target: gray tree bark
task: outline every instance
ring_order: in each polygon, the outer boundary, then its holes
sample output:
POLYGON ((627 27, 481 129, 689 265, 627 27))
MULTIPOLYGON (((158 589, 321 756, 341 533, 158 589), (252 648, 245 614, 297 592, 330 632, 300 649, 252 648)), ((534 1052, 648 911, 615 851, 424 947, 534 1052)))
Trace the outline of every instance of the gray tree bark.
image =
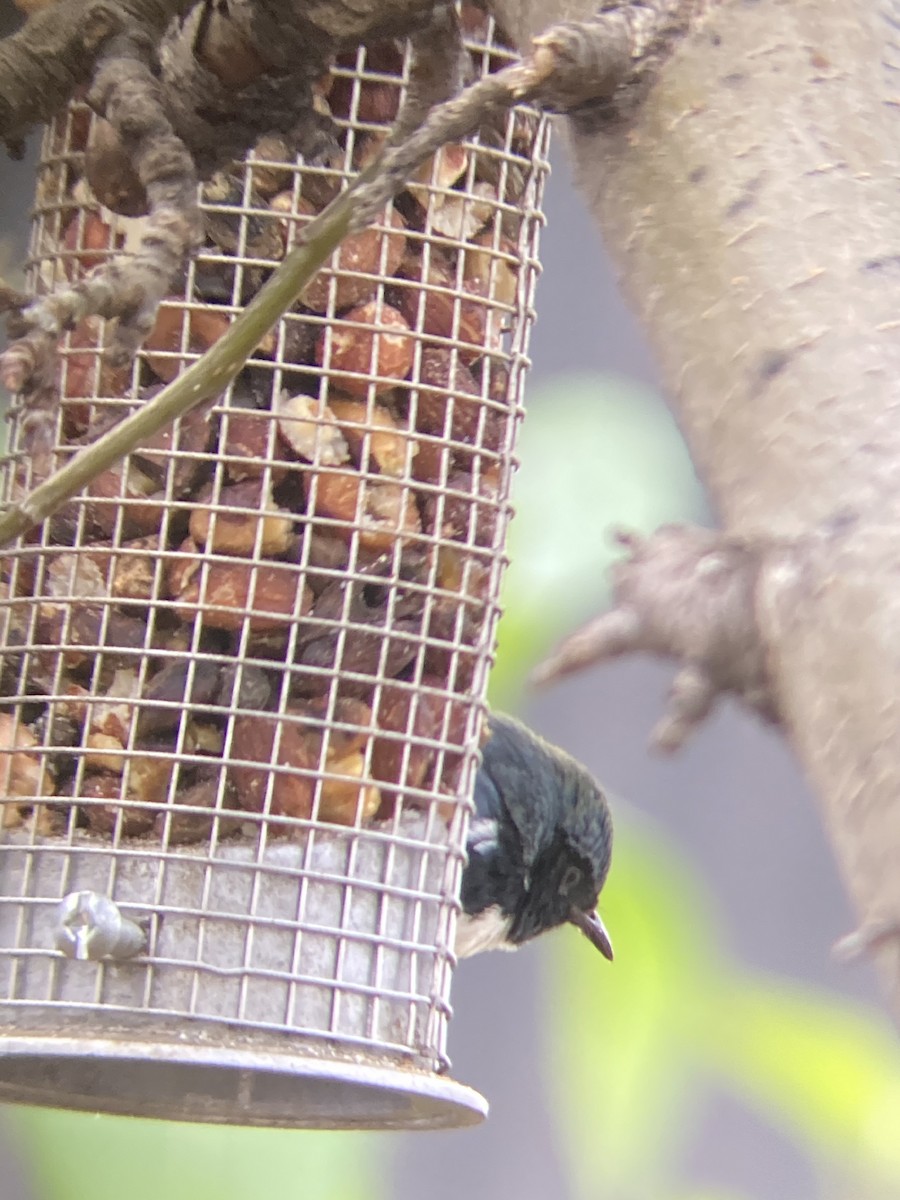
MULTIPOLYGON (((624 119, 570 124, 569 137, 577 174, 621 276, 622 286, 646 328, 687 441, 726 531, 772 549, 756 598, 756 616, 785 729, 815 786, 839 864, 861 917, 857 946, 873 949, 896 1014, 900 1015, 900 564, 900 74, 890 64, 900 61, 900 13, 886 0, 724 0, 710 5, 664 64, 646 100, 624 119)), ((589 17, 590 0, 496 0, 494 7, 519 46, 553 21, 589 17)))

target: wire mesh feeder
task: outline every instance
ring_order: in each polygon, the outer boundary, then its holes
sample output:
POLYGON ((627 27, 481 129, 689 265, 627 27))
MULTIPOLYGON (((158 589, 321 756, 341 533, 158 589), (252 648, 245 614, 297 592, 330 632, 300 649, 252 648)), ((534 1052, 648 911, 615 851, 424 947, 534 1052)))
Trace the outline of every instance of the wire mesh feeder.
MULTIPOLYGON (((105 475, 2 559, 0 997, 0 1099, 178 1119, 314 1127, 436 1127, 480 1120, 485 1101, 444 1074, 455 915, 509 510, 507 501, 535 276, 547 130, 533 112, 519 109, 469 143, 443 149, 372 229, 350 238, 227 391, 105 475)), ((406 62, 393 42, 338 63, 322 93, 340 128, 341 153, 329 166, 305 167, 273 138, 202 188, 207 244, 167 303, 134 369, 123 375, 102 361, 103 323, 87 320, 68 336, 61 363, 52 448, 35 443, 27 413, 14 405, 3 487, 8 500, 124 416, 218 337, 308 221, 371 156, 396 110, 406 62)), ((75 105, 46 135, 32 245, 32 278, 40 290, 72 278, 129 244, 141 225, 101 207, 88 111, 75 105)), ((487 18, 465 11, 473 64, 481 72, 510 57, 487 18)))

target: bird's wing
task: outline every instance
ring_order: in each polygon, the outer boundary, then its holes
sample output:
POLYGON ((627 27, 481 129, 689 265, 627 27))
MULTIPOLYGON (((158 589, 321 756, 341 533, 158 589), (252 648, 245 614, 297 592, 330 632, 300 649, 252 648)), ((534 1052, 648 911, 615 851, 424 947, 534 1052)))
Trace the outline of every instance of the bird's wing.
POLYGON ((555 824, 559 790, 553 761, 544 743, 521 723, 503 714, 492 713, 489 719, 490 735, 482 751, 482 765, 476 778, 475 803, 477 815, 492 816, 515 829, 521 845, 521 854, 526 867, 530 867, 552 834, 555 824))

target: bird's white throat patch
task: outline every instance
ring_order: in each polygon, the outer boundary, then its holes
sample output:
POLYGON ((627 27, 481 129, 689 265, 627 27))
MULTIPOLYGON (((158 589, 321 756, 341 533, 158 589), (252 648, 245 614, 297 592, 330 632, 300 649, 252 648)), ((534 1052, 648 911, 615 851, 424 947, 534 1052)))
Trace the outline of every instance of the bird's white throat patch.
POLYGON ((518 948, 507 940, 512 918, 503 914, 499 906, 494 905, 473 916, 461 912, 457 923, 455 943, 455 953, 459 959, 478 953, 494 949, 513 950, 518 948))

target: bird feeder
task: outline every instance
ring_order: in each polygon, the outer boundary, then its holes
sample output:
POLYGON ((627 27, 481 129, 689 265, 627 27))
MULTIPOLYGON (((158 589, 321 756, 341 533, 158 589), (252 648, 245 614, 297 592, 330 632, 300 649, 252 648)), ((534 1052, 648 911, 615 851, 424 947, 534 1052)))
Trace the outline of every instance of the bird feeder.
MULTIPOLYGON (((487 1111, 483 1098, 449 1078, 446 1048, 456 911, 509 514, 508 497, 535 278, 547 128, 533 111, 499 115, 472 140, 440 150, 371 228, 349 238, 253 355, 233 385, 93 481, 83 494, 3 554, 0 588, 0 1100, 163 1118, 267 1126, 429 1128, 474 1123, 487 1111)), ((42 417, 53 436, 35 442, 33 412, 14 400, 1 486, 8 503, 134 410, 214 343, 277 265, 304 225, 373 157, 397 108, 407 67, 402 47, 385 42, 338 62, 320 95, 339 128, 339 154, 309 166, 273 137, 201 187, 206 242, 169 298, 133 367, 114 370, 103 357, 104 322, 86 319, 64 338, 57 381, 42 417)), ((45 134, 29 268, 37 292, 63 285, 134 245, 142 226, 102 172, 102 128, 76 103, 45 134)), ((466 41, 476 74, 510 60, 493 23, 473 10, 466 41)))

